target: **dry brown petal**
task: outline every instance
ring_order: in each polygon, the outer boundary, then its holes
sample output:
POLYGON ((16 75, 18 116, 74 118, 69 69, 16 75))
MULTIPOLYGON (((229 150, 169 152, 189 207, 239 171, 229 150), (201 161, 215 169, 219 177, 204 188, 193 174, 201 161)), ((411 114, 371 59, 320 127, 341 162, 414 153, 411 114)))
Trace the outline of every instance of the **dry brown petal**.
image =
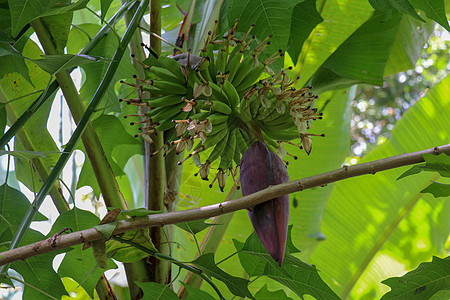
POLYGON ((312 140, 310 136, 304 134, 300 136, 302 143, 303 148, 304 148, 306 153, 309 155, 312 149, 312 140))
POLYGON ((216 175, 217 177, 220 190, 223 192, 223 190, 226 184, 227 175, 226 172, 221 169, 220 168, 217 175, 216 175))
POLYGON ((176 124, 175 127, 178 138, 179 137, 183 135, 187 129, 189 124, 188 122, 180 122, 176 124))
POLYGON ((210 169, 210 162, 208 161, 206 161, 204 165, 203 163, 200 168, 200 177, 204 180, 208 181, 208 177, 210 169))

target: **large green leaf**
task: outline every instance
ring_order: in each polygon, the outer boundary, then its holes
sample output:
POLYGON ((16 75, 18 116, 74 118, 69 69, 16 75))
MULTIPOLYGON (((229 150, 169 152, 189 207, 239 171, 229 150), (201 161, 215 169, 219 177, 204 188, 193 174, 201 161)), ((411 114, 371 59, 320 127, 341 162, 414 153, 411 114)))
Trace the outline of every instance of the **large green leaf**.
MULTIPOLYGON (((8 186, 4 184, 0 186, 0 242, 5 242, 10 241, 16 232, 24 216, 30 205, 30 203, 26 197, 20 191, 8 186)), ((34 221, 42 221, 47 220, 42 214, 38 212, 35 217, 34 221)))
POLYGON ((209 276, 213 277, 225 283, 229 290, 236 296, 253 298, 247 287, 249 281, 245 279, 238 277, 233 276, 225 272, 217 266, 215 262, 213 253, 207 253, 197 258, 196 260, 192 261, 192 264, 203 271, 209 276))
POLYGON ((382 299, 386 300, 391 299, 419 299, 423 300, 431 298, 435 293, 449 288, 450 272, 450 256, 443 259, 434 256, 432 262, 427 262, 423 263, 416 269, 408 273, 401 277, 390 278, 382 282, 391 287, 391 291, 383 296, 382 299))
POLYGON ((324 1, 318 10, 324 21, 317 25, 304 44, 295 71, 302 76, 297 85, 302 87, 334 51, 354 32, 372 16, 373 10, 368 1, 350 0, 344 0, 342 1, 324 1))
MULTIPOLYGON (((29 285, 25 285, 23 295, 23 299, 28 299, 45 300, 49 299, 48 294, 60 300, 63 295, 68 295, 62 283, 61 279, 52 267, 54 256, 63 251, 60 250, 35 256, 22 261, 17 261, 11 264, 11 268, 20 273, 24 281, 29 285)), ((30 229, 27 233, 27 237, 23 243, 27 244, 45 239, 41 233, 30 229)))
POLYGON ((385 67, 384 74, 385 77, 403 71, 413 68, 420 56, 423 47, 433 31, 436 23, 430 22, 424 23, 407 15, 403 15, 397 31, 397 35, 395 40, 390 49, 390 55, 385 67))
MULTIPOLYGON (((76 245, 73 249, 66 254, 58 270, 58 275, 61 277, 69 277, 78 282, 93 299, 94 289, 98 281, 104 270, 97 268, 91 249, 82 250, 83 245, 76 245)), ((73 209, 60 215, 53 225, 51 230, 49 236, 56 233, 65 228, 70 228, 74 231, 80 231, 94 226, 100 223, 100 219, 89 211, 82 210, 74 207, 73 209)), ((114 268, 117 266, 109 259, 108 264, 108 268, 114 268)))
POLYGON ((240 248, 238 253, 241 263, 246 271, 251 276, 258 276, 265 275, 274 280, 279 282, 293 291, 298 296, 302 298, 304 294, 308 294, 320 300, 337 299, 339 298, 320 277, 317 269, 313 266, 306 264, 288 253, 285 255, 285 259, 281 268, 278 264, 268 253, 254 232, 247 239, 244 245, 240 248))
MULTIPOLYGON (((128 156, 139 153, 140 151, 139 142, 135 139, 127 132, 122 124, 117 117, 110 115, 102 115, 92 122, 98 136, 102 144, 103 149, 115 175, 124 177, 125 183, 129 185, 125 175, 123 171, 126 161, 116 161, 112 156, 113 150, 117 147, 125 145, 135 146, 127 149, 128 156)), ((100 189, 98 186, 97 182, 91 181, 94 175, 92 167, 88 160, 85 160, 78 183, 78 187, 87 186, 91 186, 97 196, 100 194, 100 189)), ((84 147, 80 144, 80 148, 84 151, 84 147)))
POLYGON ((229 26, 234 24, 235 19, 239 19, 238 31, 247 32, 251 25, 256 24, 251 33, 261 40, 265 39, 267 36, 272 35, 270 48, 269 52, 273 53, 279 49, 285 50, 288 44, 291 26, 292 13, 295 7, 302 0, 288 0, 284 1, 270 0, 234 0, 228 2, 228 9, 227 13, 229 26))
MULTIPOLYGON (((0 102, 12 101, 5 106, 8 114, 8 125, 14 123, 36 98, 36 91, 42 90, 46 88, 50 76, 32 63, 27 61, 30 71, 30 75, 33 85, 32 85, 17 73, 12 73, 7 75, 0 81, 0 85, 2 92, 0 96, 0 102)), ((15 140, 15 150, 19 151, 24 150, 44 153, 45 158, 40 159, 43 169, 49 172, 56 162, 59 150, 46 128, 52 101, 46 101, 48 102, 34 114, 23 127, 15 140)), ((29 161, 17 158, 15 160, 18 179, 24 183, 31 190, 33 190, 32 178, 34 178, 36 190, 40 188, 41 183, 37 174, 31 176, 30 165, 29 161)), ((32 58, 39 57, 42 53, 36 44, 30 40, 26 45, 23 52, 26 57, 32 58)), ((38 171, 43 174, 42 170, 38 171)))
POLYGON ((435 21, 441 25, 446 29, 450 31, 450 27, 446 16, 445 9, 444 0, 410 0, 410 3, 417 9, 424 11, 427 17, 435 21))
POLYGON ((11 31, 13 36, 16 36, 24 26, 34 19, 35 19, 41 16, 55 15, 56 14, 75 10, 84 7, 88 0, 80 0, 74 3, 70 3, 69 1, 67 5, 58 5, 62 3, 62 2, 58 0, 41 1, 19 0, 8 0, 11 14, 11 31))
MULTIPOLYGON (((326 280, 338 294, 344 298, 351 294, 354 298, 361 298, 365 292, 367 297, 378 298, 387 290, 378 283, 389 276, 402 273, 406 269, 412 269, 420 262, 442 253, 450 228, 449 216, 450 202, 432 198, 428 195, 422 195, 421 190, 432 180, 436 180, 439 176, 432 173, 425 172, 396 181, 395 179, 408 168, 404 167, 373 175, 363 176, 337 183, 332 192, 325 211, 322 229, 327 239, 319 245, 310 258, 312 262, 321 270, 326 280)), ((397 124, 393 131, 389 140, 368 154, 361 162, 365 162, 390 156, 424 149, 448 143, 450 134, 450 100, 448 96, 450 92, 450 78, 447 77, 409 110, 397 124)))
POLYGON ((304 43, 313 29, 323 20, 316 8, 316 0, 306 0, 296 5, 293 11, 292 16, 291 26, 288 47, 288 51, 292 59, 294 64, 296 64, 299 55, 302 49, 304 43))
POLYGON ((155 283, 156 282, 136 282, 136 283, 142 290, 144 294, 144 299, 165 300, 177 300, 178 298, 175 292, 171 290, 171 289, 168 285, 155 283))
MULTIPOLYGON (((83 65, 82 68, 84 70, 83 79, 83 84, 80 90, 80 96, 85 102, 90 100, 96 91, 110 63, 106 60, 100 62, 91 64, 83 65)), ((118 98, 115 91, 115 85, 120 79, 131 78, 136 72, 132 66, 130 56, 129 50, 127 49, 115 74, 108 89, 103 98, 103 105, 106 106, 113 104, 118 104, 118 98)), ((67 47, 68 53, 77 53, 89 41, 89 37, 93 37, 101 27, 94 24, 84 24, 79 27, 84 31, 78 30, 71 30, 69 35, 67 47)), ((96 46, 89 54, 93 56, 102 57, 107 59, 112 57, 117 48, 118 44, 117 36, 110 31, 96 46)), ((119 106, 115 105, 105 111, 120 112, 119 106)))
POLYGON ((329 57, 322 67, 330 70, 341 77, 354 80, 358 82, 364 82, 378 85, 382 85, 385 66, 390 54, 390 49, 395 39, 397 31, 401 18, 401 14, 397 13, 393 14, 389 19, 385 21, 383 15, 376 13, 357 30, 329 57))

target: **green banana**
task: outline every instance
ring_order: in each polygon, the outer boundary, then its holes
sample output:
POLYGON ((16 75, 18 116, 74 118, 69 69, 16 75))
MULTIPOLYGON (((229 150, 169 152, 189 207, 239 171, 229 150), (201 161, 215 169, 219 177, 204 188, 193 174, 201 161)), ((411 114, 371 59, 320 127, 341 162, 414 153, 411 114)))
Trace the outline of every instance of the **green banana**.
MULTIPOLYGON (((229 75, 227 80, 232 81, 233 81, 234 78, 238 69, 240 61, 241 61, 243 54, 240 52, 236 52, 230 56, 226 69, 229 74, 229 75)), ((233 51, 240 45, 242 48, 242 46, 240 43, 233 51)))
MULTIPOLYGON (((265 123, 269 123, 274 121, 277 122, 279 122, 274 120, 281 119, 285 119, 291 116, 290 115, 288 112, 286 112, 283 114, 279 114, 275 107, 275 109, 270 114, 265 117, 262 121, 265 123)), ((276 105, 271 105, 272 108, 272 106, 276 107, 276 105)))
POLYGON ((214 162, 216 159, 220 157, 226 146, 229 138, 230 132, 227 128, 225 131, 225 134, 220 141, 217 142, 213 150, 207 159, 210 163, 214 162))
POLYGON ((218 113, 212 113, 214 114, 210 114, 207 118, 211 124, 215 125, 218 124, 222 123, 228 120, 229 116, 224 114, 218 113))
POLYGON ((174 127, 176 125, 171 121, 174 120, 182 120, 186 119, 189 113, 190 112, 179 111, 181 112, 179 112, 171 117, 172 118, 162 120, 161 122, 156 128, 157 131, 165 131, 169 129, 174 127))
POLYGON ((215 131, 215 133, 211 135, 211 134, 208 135, 206 140, 203 144, 203 145, 205 148, 206 149, 211 147, 217 144, 223 137, 229 133, 229 129, 226 125, 222 130, 215 131))
POLYGON ((266 116, 267 117, 276 111, 276 105, 272 105, 268 108, 264 108, 262 105, 258 111, 256 118, 258 120, 265 121, 266 116))
POLYGON ((217 82, 216 79, 217 72, 216 70, 214 56, 214 44, 210 43, 207 47, 207 56, 210 57, 210 63, 208 67, 209 75, 209 76, 215 84, 217 82))
POLYGON ((227 104, 230 105, 228 98, 222 88, 215 84, 216 83, 209 82, 209 86, 211 87, 212 93, 212 100, 217 100, 227 104))
POLYGON ((250 107, 250 111, 252 116, 252 119, 255 119, 259 108, 261 105, 261 103, 260 96, 257 94, 251 98, 249 103, 250 107))
POLYGON ((264 126, 261 126, 261 130, 269 137, 275 140, 281 141, 285 141, 292 140, 298 138, 299 138, 299 134, 297 130, 296 129, 279 131, 272 131, 271 129, 264 126))
POLYGON ((227 49, 220 49, 217 56, 215 63, 216 67, 216 71, 218 74, 219 70, 222 74, 226 72, 227 54, 227 49))
POLYGON ((232 110, 228 105, 220 101, 213 101, 212 104, 212 109, 217 112, 222 113, 226 115, 227 115, 231 114, 232 110))
POLYGON ((175 60, 171 58, 160 55, 158 59, 158 61, 161 65, 163 67, 169 71, 176 77, 184 81, 184 77, 182 72, 181 69, 181 64, 179 63, 175 60))
POLYGON ((223 90, 227 97, 231 108, 236 108, 240 102, 240 97, 235 88, 231 82, 227 80, 228 81, 225 81, 222 87, 223 90))
POLYGON ((186 86, 176 83, 167 81, 159 80, 153 80, 151 86, 152 86, 156 88, 165 92, 165 94, 177 94, 184 95, 188 93, 188 89, 186 86))
POLYGON ((147 103, 151 107, 164 107, 176 104, 181 104, 185 102, 181 99, 183 98, 179 95, 166 95, 164 96, 156 97, 148 99, 143 99, 142 101, 147 103))
POLYGON ((202 121, 206 119, 210 114, 209 110, 204 112, 199 112, 190 116, 189 118, 192 120, 197 120, 202 121))
POLYGON ((235 129, 230 132, 228 140, 224 149, 221 156, 221 160, 219 166, 220 169, 225 170, 232 166, 231 165, 233 160, 234 154, 236 150, 236 129, 235 129))
POLYGON ((240 93, 247 91, 259 78, 265 69, 261 66, 253 68, 249 71, 240 83, 236 86, 236 90, 240 93))
POLYGON ((248 72, 252 69, 253 61, 253 56, 249 55, 243 59, 239 65, 238 69, 236 70, 236 74, 233 79, 232 82, 234 86, 238 86, 244 79, 247 75, 248 72))
POLYGON ((245 123, 249 122, 252 118, 252 116, 250 110, 250 105, 249 101, 251 100, 243 100, 240 104, 240 119, 245 123))
POLYGON ((159 122, 163 120, 169 119, 171 120, 173 116, 179 113, 182 106, 178 104, 177 104, 169 106, 161 107, 154 109, 153 109, 148 112, 149 117, 151 118, 153 122, 159 122))
POLYGON ((150 72, 157 76, 159 79, 171 82, 174 82, 179 84, 184 85, 185 82, 184 77, 181 78, 175 75, 167 69, 163 67, 153 66, 152 66, 150 70, 150 72))
POLYGON ((263 131, 261 131, 265 142, 266 144, 272 146, 270 147, 278 148, 278 144, 274 139, 270 137, 263 131))

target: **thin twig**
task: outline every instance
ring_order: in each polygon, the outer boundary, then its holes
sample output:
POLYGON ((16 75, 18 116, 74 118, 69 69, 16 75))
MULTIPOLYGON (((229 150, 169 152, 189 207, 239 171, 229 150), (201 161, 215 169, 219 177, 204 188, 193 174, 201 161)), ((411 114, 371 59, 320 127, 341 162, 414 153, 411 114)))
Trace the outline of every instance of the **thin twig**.
MULTIPOLYGON (((437 155, 443 153, 450 155, 450 143, 443 146, 432 148, 426 150, 394 156, 374 161, 352 166, 345 166, 339 169, 313 176, 269 187, 250 195, 237 199, 203 207, 188 210, 149 215, 144 217, 130 219, 118 222, 117 226, 113 233, 115 235, 136 229, 160 226, 207 218, 243 209, 249 208, 266 201, 283 195, 316 187, 353 177, 369 174, 374 174, 378 172, 413 164, 424 162, 422 154, 433 154, 437 155)), ((53 243, 48 239, 18 248, 0 253, 0 265, 11 263, 15 261, 22 260, 52 251, 65 248, 79 244, 104 238, 103 234, 98 231, 94 228, 84 230, 60 236, 53 243)))

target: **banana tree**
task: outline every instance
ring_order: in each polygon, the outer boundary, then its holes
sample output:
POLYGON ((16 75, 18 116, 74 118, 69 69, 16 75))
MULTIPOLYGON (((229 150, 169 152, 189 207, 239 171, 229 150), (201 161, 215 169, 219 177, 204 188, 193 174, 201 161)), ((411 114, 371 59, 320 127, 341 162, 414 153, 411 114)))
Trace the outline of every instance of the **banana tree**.
POLYGON ((1 27, 0 142, 5 159, 4 183, 0 188, 1 275, 3 284, 24 284, 23 298, 60 298, 69 292, 107 299, 125 298, 124 291, 103 273, 123 264, 131 299, 203 297, 207 299, 237 297, 290 299, 308 294, 318 299, 385 297, 420 295, 422 300, 445 292, 449 260, 437 257, 399 279, 388 277, 401 275, 435 256, 445 256, 445 242, 448 237, 448 202, 422 193, 449 197, 445 179, 448 175, 448 136, 448 78, 431 89, 397 124, 390 139, 361 160, 361 165, 340 168, 349 152, 350 110, 357 83, 381 85, 384 77, 413 68, 436 23, 449 30, 443 1, 320 1, 309 0, 271 1, 100 1, 81 0, 68 2, 3 1, 1 27), (55 92, 60 88, 76 127, 67 143, 52 137, 55 92), (54 204, 59 214, 46 235, 31 228, 32 222, 46 220, 46 212, 54 204), (74 151, 86 155, 81 171, 73 165, 70 188, 63 173, 74 151), (79 187, 91 187, 92 212, 81 209, 79 187), (395 181, 406 170, 398 169, 341 181, 350 177, 422 162, 406 174, 414 175, 395 181), (71 72, 79 67, 82 78, 80 88, 71 72), (58 253, 65 253, 58 268, 51 267, 58 253), (30 191, 31 205, 23 192, 26 186, 30 191), (427 149, 432 149, 400 157, 397 155, 427 149), (49 194, 52 205, 42 205, 49 194))

